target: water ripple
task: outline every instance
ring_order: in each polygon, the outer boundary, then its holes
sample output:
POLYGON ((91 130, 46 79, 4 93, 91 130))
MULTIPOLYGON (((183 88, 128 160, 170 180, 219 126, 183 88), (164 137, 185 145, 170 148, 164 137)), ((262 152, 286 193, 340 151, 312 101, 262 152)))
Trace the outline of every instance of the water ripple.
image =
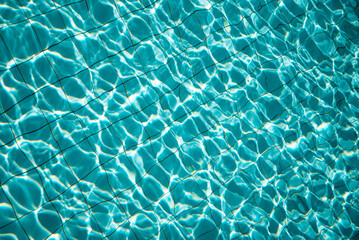
POLYGON ((359 5, 352 1, 228 1, 186 0, 92 1, 46 1, 39 3, 6 0, 0 6, 0 104, 0 185, 0 237, 12 239, 217 239, 355 239, 359 237, 358 173, 359 117, 358 79, 359 5))

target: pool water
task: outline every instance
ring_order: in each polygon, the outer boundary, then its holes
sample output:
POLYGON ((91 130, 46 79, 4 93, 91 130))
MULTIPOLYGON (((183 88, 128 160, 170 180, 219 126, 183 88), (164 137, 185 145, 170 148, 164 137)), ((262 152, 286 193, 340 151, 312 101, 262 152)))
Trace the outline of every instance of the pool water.
POLYGON ((0 239, 257 239, 359 239, 359 121, 359 3, 355 0, 132 0, 45 0, 41 1, 1 0, 0 9, 0 239))

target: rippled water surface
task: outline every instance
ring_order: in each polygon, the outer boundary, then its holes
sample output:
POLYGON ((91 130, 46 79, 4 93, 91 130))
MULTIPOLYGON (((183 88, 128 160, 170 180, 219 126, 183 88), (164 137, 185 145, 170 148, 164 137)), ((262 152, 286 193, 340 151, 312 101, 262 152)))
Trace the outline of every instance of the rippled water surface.
POLYGON ((41 1, 1 0, 0 5, 0 239, 287 239, 359 239, 359 137, 359 3, 355 0, 138 0, 45 0, 41 1))

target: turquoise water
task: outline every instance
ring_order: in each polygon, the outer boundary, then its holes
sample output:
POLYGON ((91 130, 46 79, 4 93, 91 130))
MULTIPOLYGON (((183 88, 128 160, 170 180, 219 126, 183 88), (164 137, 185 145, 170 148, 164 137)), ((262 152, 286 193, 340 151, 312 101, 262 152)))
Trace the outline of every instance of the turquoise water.
POLYGON ((0 239, 277 239, 359 239, 359 136, 359 3, 354 0, 301 1, 239 0, 137 0, 126 1, 108 0, 50 1, 1 0, 0 9, 0 239))

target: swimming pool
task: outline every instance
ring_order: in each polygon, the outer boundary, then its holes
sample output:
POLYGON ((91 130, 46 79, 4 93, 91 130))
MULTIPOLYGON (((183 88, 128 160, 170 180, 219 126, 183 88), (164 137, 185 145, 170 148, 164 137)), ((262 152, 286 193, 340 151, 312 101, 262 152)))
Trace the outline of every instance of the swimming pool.
POLYGON ((133 0, 127 1, 105 0, 47 0, 41 1, 3 0, 0 5, 0 228, 0 239, 359 239, 358 169, 359 91, 359 4, 355 0, 287 1, 259 0, 133 0))

